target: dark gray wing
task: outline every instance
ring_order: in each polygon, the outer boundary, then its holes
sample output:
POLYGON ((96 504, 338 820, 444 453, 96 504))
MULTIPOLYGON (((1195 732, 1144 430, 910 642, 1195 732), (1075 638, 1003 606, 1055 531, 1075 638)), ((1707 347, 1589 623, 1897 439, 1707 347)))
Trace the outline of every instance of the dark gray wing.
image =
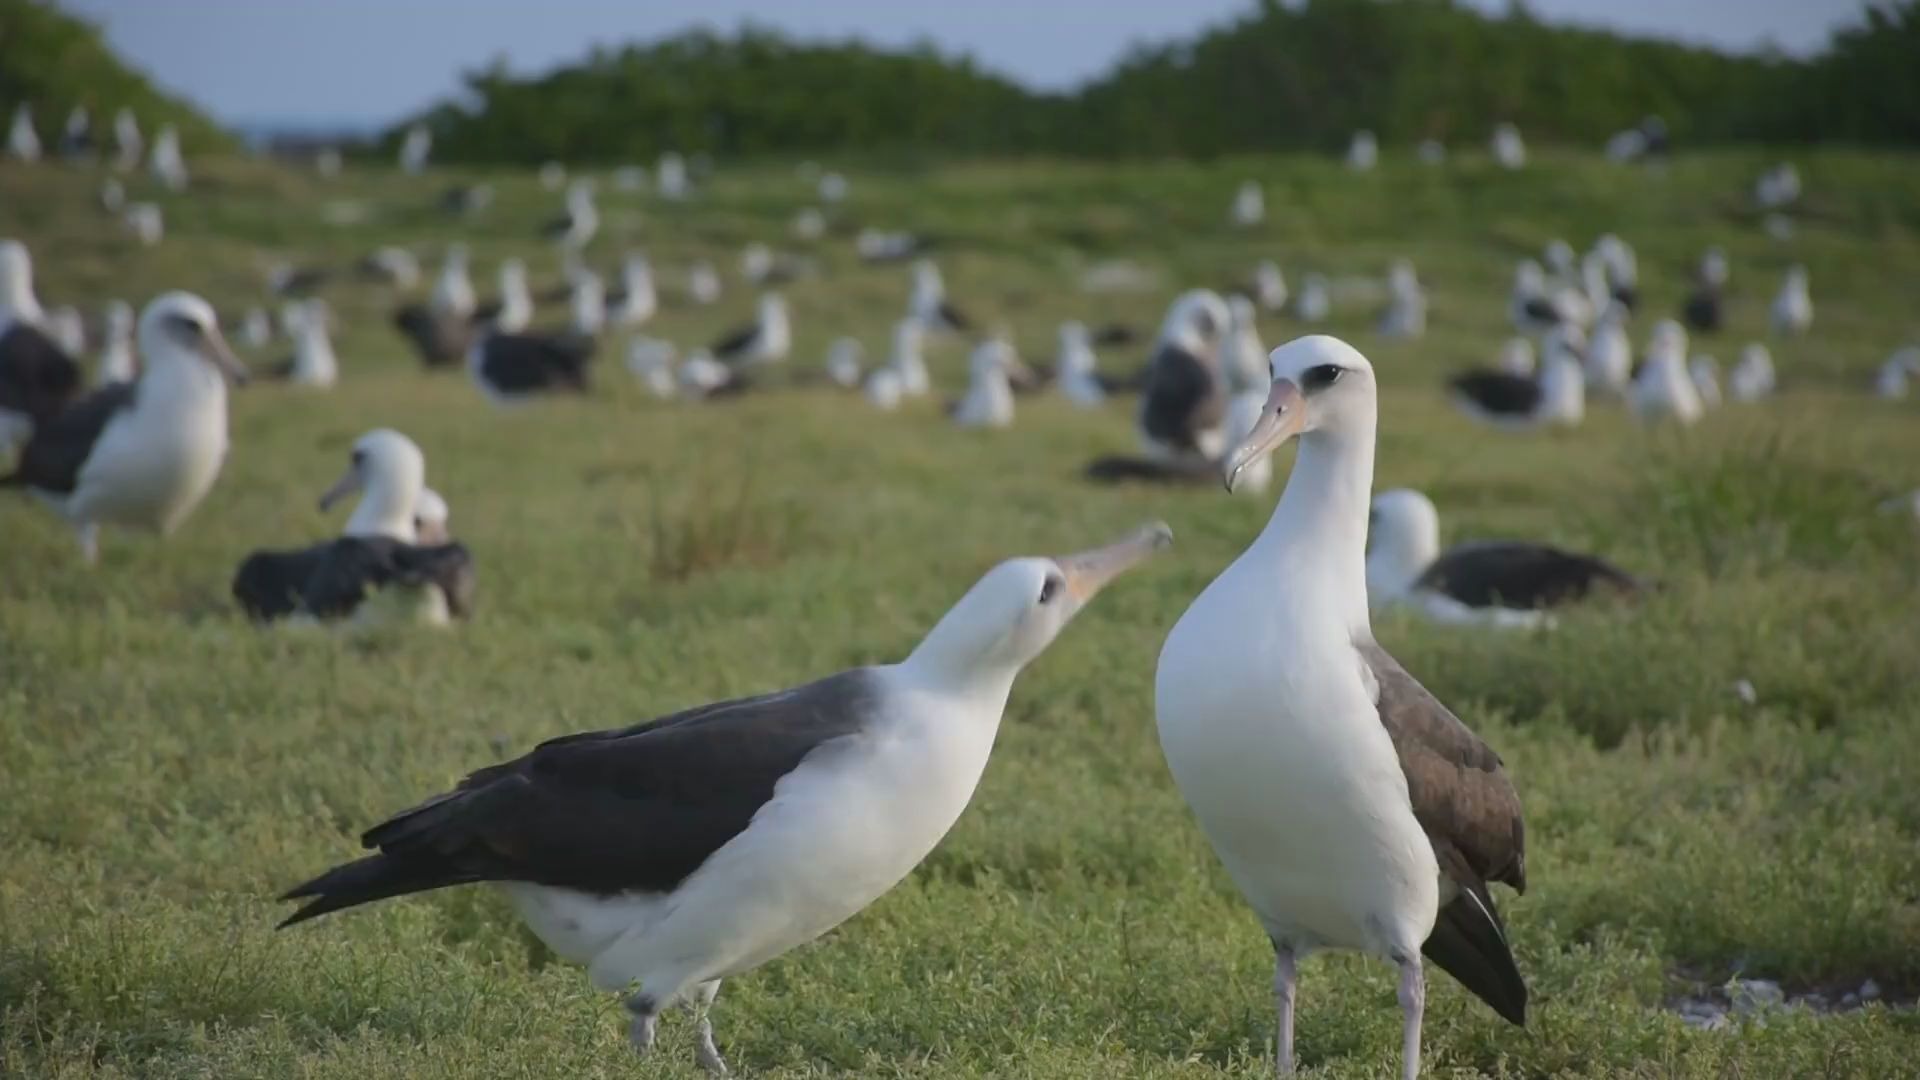
POLYGON ((325 555, 328 543, 299 550, 254 552, 242 562, 232 583, 232 594, 248 617, 260 623, 291 615, 302 607, 304 589, 325 555))
POLYGON ((573 335, 493 334, 487 337, 482 347, 480 373, 488 383, 504 394, 528 393, 559 389, 586 390, 586 365, 593 353, 593 339, 573 335))
POLYGON ((973 327, 973 321, 959 309, 944 299, 940 304, 938 309, 941 319, 954 330, 965 333, 973 327))
POLYGON ((299 588, 301 607, 320 619, 348 617, 372 592, 389 587, 434 587, 442 590, 451 613, 464 618, 471 610, 475 587, 475 574, 470 553, 460 543, 421 546, 386 537, 342 537, 309 550, 308 573, 299 588))
POLYGON ((1482 370, 1467 372, 1451 379, 1448 384, 1454 392, 1486 412, 1502 416, 1524 416, 1532 413, 1538 406, 1542 396, 1540 386, 1533 378, 1503 372, 1482 370))
POLYGON ((1686 299, 1683 309, 1683 317, 1691 329, 1705 333, 1713 333, 1719 331, 1723 323, 1721 295, 1717 289, 1703 286, 1686 299))
POLYGON ((713 344, 709 350, 715 357, 724 360, 731 360, 746 350, 759 337, 760 327, 757 322, 736 329, 713 344))
POLYGON ((83 384, 83 374, 80 366, 49 336, 31 324, 15 320, 0 336, 0 409, 23 414, 39 424, 61 411, 79 394, 83 384))
POLYGON ((623 729, 568 736, 546 742, 519 759, 476 771, 455 788, 368 830, 361 842, 379 853, 335 869, 288 892, 284 899, 311 899, 282 925, 385 897, 477 881, 528 881, 604 895, 627 891, 664 892, 674 888, 749 824, 781 780, 811 754, 860 732, 880 706, 881 690, 871 669, 858 669, 779 693, 707 705, 623 729))
POLYGON ((138 383, 121 381, 98 389, 47 420, 38 424, 21 452, 13 473, 2 479, 0 483, 64 494, 74 491, 80 470, 112 417, 134 405, 138 383))
POLYGON ((1150 363, 1146 384, 1144 388, 1140 423, 1144 433, 1156 441, 1181 451, 1199 452, 1198 438, 1201 433, 1218 428, 1224 418, 1225 396, 1211 365, 1201 358, 1176 346, 1163 344, 1150 363))
POLYGON ((1215 486, 1221 482, 1219 470, 1210 463, 1196 459, 1160 460, 1119 455, 1110 455, 1095 459, 1085 468, 1084 475, 1090 480, 1106 483, 1136 482, 1173 485, 1194 485, 1215 486))
POLYGON ((1395 747, 1406 780, 1414 814, 1430 840, 1442 873, 1459 888, 1457 896, 1442 909, 1423 952, 1507 1019, 1523 1025, 1528 992, 1511 955, 1504 928, 1487 886, 1496 880, 1525 891, 1524 827, 1519 799, 1498 755, 1375 642, 1356 642, 1359 656, 1375 683, 1377 712, 1395 747))
POLYGON ((1414 587, 1435 590, 1471 607, 1544 608, 1580 599, 1599 588, 1634 593, 1645 588, 1637 578, 1597 557, 1564 551, 1547 545, 1514 541, 1489 541, 1456 546, 1443 553, 1417 580, 1414 587))

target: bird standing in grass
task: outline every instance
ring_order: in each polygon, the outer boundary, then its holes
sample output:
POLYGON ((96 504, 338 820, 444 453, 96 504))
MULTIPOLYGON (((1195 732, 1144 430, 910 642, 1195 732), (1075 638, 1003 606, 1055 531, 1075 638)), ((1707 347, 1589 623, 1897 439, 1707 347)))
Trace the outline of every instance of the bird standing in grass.
POLYGON ((518 759, 475 771, 456 787, 374 827, 361 840, 375 854, 341 865, 287 892, 285 899, 307 901, 282 926, 374 900, 475 882, 497 883, 536 936, 566 960, 586 966, 596 988, 626 991, 632 1045, 643 1054, 653 1046, 660 1013, 679 1002, 690 1006, 698 1025, 697 1064, 712 1074, 726 1073, 707 1012, 723 978, 744 973, 824 934, 882 896, 924 859, 963 812, 984 770, 1015 678, 1108 582, 1171 541, 1170 530, 1156 523, 1110 546, 1066 557, 1010 559, 987 573, 900 663, 851 670, 791 689, 694 708, 634 726, 553 738, 518 759))

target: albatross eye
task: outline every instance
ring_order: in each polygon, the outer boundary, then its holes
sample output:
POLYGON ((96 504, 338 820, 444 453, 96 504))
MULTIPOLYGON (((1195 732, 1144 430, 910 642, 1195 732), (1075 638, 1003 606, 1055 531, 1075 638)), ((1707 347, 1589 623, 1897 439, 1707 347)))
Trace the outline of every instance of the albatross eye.
POLYGON ((174 314, 167 316, 166 321, 168 328, 183 337, 189 339, 198 339, 204 334, 205 329, 199 321, 187 315, 174 314))
POLYGON ((1064 585, 1063 579, 1057 575, 1050 575, 1044 581, 1039 597, 1039 603, 1043 605, 1048 603, 1056 596, 1064 585))
POLYGON ((1302 373, 1301 384, 1304 391, 1308 393, 1314 393, 1332 386, 1346 373, 1346 369, 1336 364, 1321 364, 1307 369, 1302 373))

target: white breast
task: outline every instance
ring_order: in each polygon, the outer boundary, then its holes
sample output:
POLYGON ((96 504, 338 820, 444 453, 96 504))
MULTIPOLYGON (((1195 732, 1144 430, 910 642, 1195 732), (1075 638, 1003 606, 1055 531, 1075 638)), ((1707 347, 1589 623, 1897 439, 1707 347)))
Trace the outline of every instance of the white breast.
POLYGON ((226 398, 218 374, 208 369, 142 380, 134 405, 110 421, 81 470, 66 511, 74 520, 107 522, 172 531, 205 496, 217 478, 227 449, 226 398))
POLYGON ((1208 588, 1175 626, 1162 651, 1156 682, 1156 710, 1163 753, 1200 825, 1267 930, 1303 949, 1416 947, 1429 935, 1438 906, 1439 873, 1431 845, 1413 815, 1404 776, 1361 675, 1358 653, 1347 640, 1302 640, 1278 603, 1311 603, 1237 563, 1208 588))

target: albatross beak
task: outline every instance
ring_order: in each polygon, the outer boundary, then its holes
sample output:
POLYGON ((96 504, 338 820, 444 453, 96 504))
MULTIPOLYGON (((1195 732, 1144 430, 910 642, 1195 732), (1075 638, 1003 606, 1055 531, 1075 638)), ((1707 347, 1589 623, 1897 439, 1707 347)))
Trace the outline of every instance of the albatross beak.
POLYGON ((1115 577, 1143 561, 1154 553, 1171 545, 1174 539, 1170 527, 1162 522, 1154 522, 1140 528, 1114 544, 1084 552, 1055 559, 1065 578, 1067 591, 1079 605, 1087 602, 1115 577))
POLYGON ((1232 492, 1239 475, 1246 465, 1273 452, 1288 439, 1301 432, 1305 418, 1306 402, 1298 386, 1292 380, 1281 378, 1273 381, 1269 395, 1254 426, 1244 439, 1225 456, 1222 466, 1223 480, 1228 491, 1232 492))
POLYGON ((358 468, 350 468, 336 483, 321 496, 318 506, 322 512, 329 510, 335 503, 360 490, 362 485, 360 474, 358 468))
POLYGON ((209 331, 205 340, 205 356, 237 386, 245 386, 249 380, 250 374, 248 368, 235 355, 217 327, 209 331))

